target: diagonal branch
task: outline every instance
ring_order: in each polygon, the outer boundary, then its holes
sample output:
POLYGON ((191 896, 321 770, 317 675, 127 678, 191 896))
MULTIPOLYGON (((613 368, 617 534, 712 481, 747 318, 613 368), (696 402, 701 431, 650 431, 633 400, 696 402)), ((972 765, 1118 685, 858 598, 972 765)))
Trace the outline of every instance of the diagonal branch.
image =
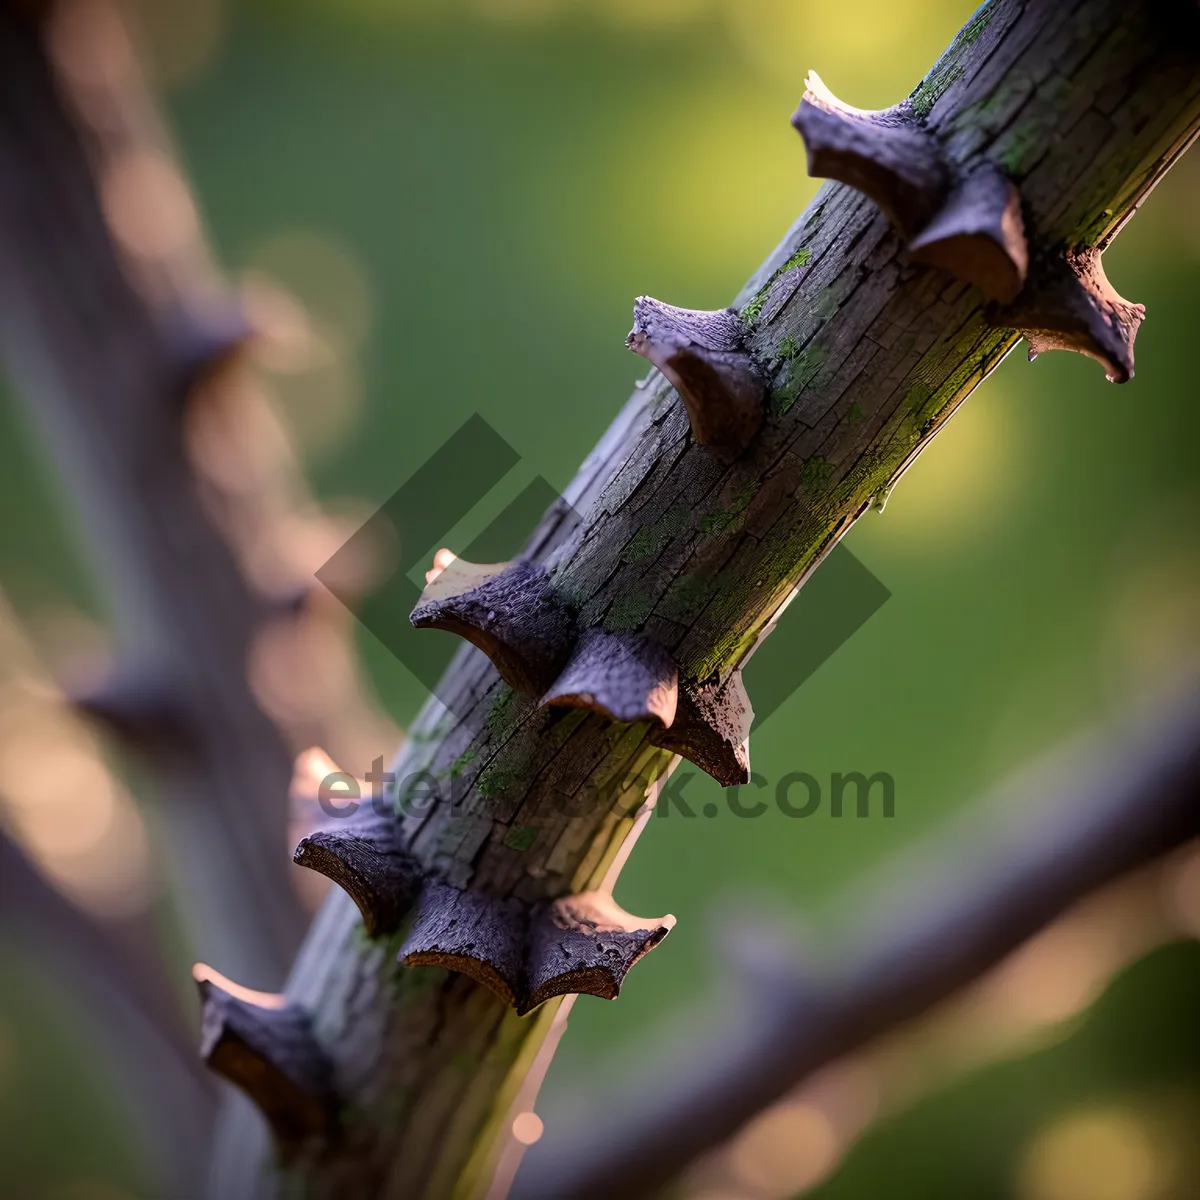
MULTIPOLYGON (((921 190, 889 149, 882 173, 858 172, 884 206, 839 181, 824 188, 740 295, 735 316, 640 305, 631 346, 665 365, 645 380, 521 553, 542 606, 566 634, 540 646, 523 619, 528 597, 514 611, 453 589, 452 612, 470 646, 458 655, 395 762, 387 844, 409 855, 432 887, 453 889, 456 909, 489 916, 467 940, 488 943, 490 974, 472 953, 444 955, 437 970, 395 962, 405 947, 367 938, 351 899, 332 897, 290 975, 286 997, 306 1010, 334 1068, 345 1116, 339 1135, 290 1168, 314 1195, 458 1197, 485 1191, 521 1080, 555 1023, 556 997, 524 1019, 489 984, 528 977, 513 965, 530 909, 599 890, 636 829, 635 814, 681 753, 732 785, 747 776, 750 702, 740 687, 739 669, 774 618, 858 516, 869 509, 1021 337, 999 305, 1062 262, 1106 244, 1200 128, 1200 10, 1189 0, 992 1, 981 10, 901 108, 855 127, 847 145, 860 160, 898 127, 927 141, 942 168, 917 209, 880 190, 890 174, 921 190), (587 667, 561 689, 585 707, 543 704, 542 671, 587 667), (740 383, 754 376, 764 387, 759 423, 740 383)), ((271 1194, 266 1138, 243 1124, 221 1143, 215 1194, 271 1194)), ((448 924, 438 948, 458 951, 448 924)))
MULTIPOLYGON (((470 589, 450 595, 435 621, 458 624, 467 642, 397 760, 382 835, 354 848, 357 898, 388 896, 386 925, 400 923, 404 889, 364 877, 408 857, 430 889, 452 889, 456 908, 485 913, 488 939, 528 953, 511 976, 532 1000, 541 987, 541 941, 527 937, 531 913, 608 888, 637 828, 636 813, 682 752, 732 784, 749 772, 748 707, 739 668, 777 614, 859 515, 868 510, 1028 329, 1036 336, 1074 323, 1051 303, 1023 324, 1015 317, 1028 286, 1104 247, 1200 127, 1200 11, 1191 0, 991 0, 898 110, 868 118, 828 101, 824 115, 843 127, 840 171, 875 199, 838 182, 825 187, 740 296, 737 313, 711 319, 673 307, 670 322, 639 319, 632 345, 664 364, 643 383, 524 549, 533 590, 508 591, 518 574, 476 582, 518 605, 506 612, 470 589), (909 176, 890 130, 902 128, 906 147, 926 146, 938 168, 925 180, 909 176), (571 706, 540 703, 568 663, 576 655, 582 678, 562 683, 571 706), (531 604, 554 616, 554 630, 524 621, 531 604)), ((189 732, 162 761, 189 784, 177 811, 245 821, 244 796, 266 796, 272 806, 229 850, 206 822, 192 880, 213 929, 245 921, 253 937, 230 957, 204 952, 245 984, 273 987, 291 931, 286 876, 270 856, 289 774, 277 735, 247 693, 240 668, 255 619, 249 590, 200 506, 177 439, 183 386, 228 350, 229 321, 200 322, 182 261, 144 263, 156 309, 128 282, 97 198, 88 149, 66 113, 36 29, 3 7, 0 21, 0 306, 8 352, 105 555, 125 634, 156 665, 142 677, 176 681, 189 732)), ((287 1168, 286 1187, 316 1196, 466 1196, 483 1189, 512 1099, 561 1005, 557 995, 527 1018, 478 982, 478 958, 456 952, 438 967, 398 964, 403 945, 367 934, 352 898, 333 895, 294 964, 284 1002, 333 1074, 338 1125, 313 1133, 287 1168)), ((271 1196, 283 1185, 262 1127, 234 1118, 215 1158, 214 1196, 271 1196)), ((1101 316, 1129 342, 1136 310, 1103 296, 1101 316)), ((633 929, 614 928, 611 948, 621 969, 633 929)), ((1122 379, 1133 363, 1125 345, 1105 348, 1122 379)))

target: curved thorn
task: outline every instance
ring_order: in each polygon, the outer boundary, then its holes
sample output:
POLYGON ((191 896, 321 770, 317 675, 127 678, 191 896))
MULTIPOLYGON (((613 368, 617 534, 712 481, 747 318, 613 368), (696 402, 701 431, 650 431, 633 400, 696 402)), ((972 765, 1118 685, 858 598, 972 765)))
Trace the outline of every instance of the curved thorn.
POLYGON ((897 110, 865 111, 844 104, 831 94, 814 71, 806 78, 806 91, 790 122, 805 139, 809 175, 841 181, 863 192, 882 209, 905 238, 911 238, 935 213, 947 184, 947 172, 935 140, 910 117, 897 110))
POLYGON ((210 1068, 246 1092, 266 1118, 285 1157, 290 1157, 307 1141, 332 1134, 336 1109, 330 1064, 313 1035, 307 1012, 281 995, 249 992, 202 963, 193 968, 202 1003, 201 1057, 210 1068))
POLYGON ((430 578, 410 618, 416 628, 438 629, 454 633, 473 643, 489 657, 505 681, 518 690, 537 696, 553 680, 568 655, 573 633, 573 622, 551 593, 547 572, 539 565, 521 560, 510 563, 475 565, 440 551, 430 578))
POLYGON ((678 697, 678 672, 670 655, 650 639, 634 635, 609 633, 599 628, 584 631, 566 667, 541 699, 541 704, 591 709, 619 722, 649 720, 667 728, 675 721, 678 697))
POLYGON ((979 286, 987 298, 1009 304, 1019 295, 1028 271, 1029 257, 1018 189, 995 165, 986 162, 959 182, 932 220, 908 245, 911 261, 943 268, 962 280, 979 286))
POLYGON ((730 310, 706 312, 677 308, 644 296, 635 301, 633 328, 626 340, 626 346, 655 365, 679 393, 684 402, 695 441, 708 446, 726 462, 736 458, 752 440, 763 420, 764 384, 744 346, 744 331, 738 316, 730 310))
POLYGON ((394 825, 384 817, 344 823, 346 828, 321 828, 300 840, 294 853, 293 862, 328 877, 353 899, 360 912, 366 934, 373 938, 394 932, 412 907, 420 888, 422 871, 419 862, 400 844, 394 825))
POLYGON ((466 975, 491 989, 511 1006, 517 1007, 523 995, 523 958, 528 919, 526 907, 516 900, 499 901, 432 881, 423 888, 411 930, 399 952, 399 960, 408 966, 437 966, 466 975))
POLYGON ((398 956, 406 966, 431 965, 464 974, 491 989, 522 1016, 559 994, 589 994, 614 999, 631 967, 664 938, 676 921, 672 916, 646 920, 626 914, 607 893, 597 892, 564 898, 532 911, 518 900, 496 900, 439 883, 429 883, 423 891, 414 924, 398 956))
POLYGON ((662 941, 676 922, 673 915, 649 919, 635 917, 620 908, 609 893, 599 891, 561 898, 537 915, 531 923, 527 961, 527 994, 519 1011, 525 1014, 556 995, 587 994, 607 999, 615 999, 628 973, 641 958, 662 941))
POLYGON ((652 743, 680 755, 700 768, 726 787, 743 785, 750 781, 749 735, 753 712, 739 669, 725 681, 702 685, 685 683, 680 689, 676 719, 671 728, 651 731, 650 738, 652 743))
POLYGON ((1134 376, 1134 341, 1145 314, 1144 305, 1127 302, 1113 288, 1105 275, 1100 251, 1088 248, 1068 253, 1044 265, 1036 278, 1031 280, 1013 306, 999 314, 1000 321, 1017 330, 1028 340, 1030 360, 1049 350, 1070 350, 1085 354, 1102 365, 1110 382, 1125 383, 1134 376))

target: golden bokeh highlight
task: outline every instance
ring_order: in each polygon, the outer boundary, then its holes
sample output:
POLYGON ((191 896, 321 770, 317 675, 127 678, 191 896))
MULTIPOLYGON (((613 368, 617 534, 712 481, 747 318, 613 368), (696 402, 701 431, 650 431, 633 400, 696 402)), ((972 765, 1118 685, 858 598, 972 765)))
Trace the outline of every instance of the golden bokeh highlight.
POLYGON ((59 689, 45 670, 33 644, 5 597, 0 593, 0 821, 45 874, 75 902, 104 918, 120 918, 142 912, 153 899, 155 884, 148 833, 135 804, 106 763, 94 733, 69 710, 59 689))
POLYGON ((880 1101, 879 1069, 865 1056, 855 1056, 835 1063, 816 1072, 788 1096, 752 1119, 728 1144, 692 1165, 683 1182, 682 1193, 689 1200, 740 1195, 751 1200, 786 1200, 819 1184, 834 1171, 851 1145, 876 1116, 880 1101))
POLYGON ((363 595, 389 578, 398 565, 400 550, 400 536, 386 515, 373 513, 369 502, 358 498, 327 502, 323 510, 310 505, 284 517, 270 535, 277 561, 288 569, 294 578, 310 579, 321 567, 329 567, 321 579, 335 594, 363 595), (366 532, 356 537, 365 524, 366 532))
POLYGON ((322 781, 332 774, 343 774, 342 768, 322 748, 314 746, 303 751, 296 757, 293 768, 293 774, 289 789, 289 797, 293 800, 315 798, 322 781))
POLYGON ((329 339, 336 351, 358 349, 369 333, 375 318, 373 287, 366 270, 355 251, 334 235, 327 232, 308 228, 279 230, 252 248, 245 258, 245 269, 264 276, 295 297, 309 317, 313 329, 329 339))
POLYGON ((810 1104, 801 1102, 788 1102, 774 1107, 755 1119, 738 1138, 731 1155, 731 1166, 738 1182, 758 1193, 781 1199, 812 1187, 826 1177, 840 1159, 841 1147, 837 1132, 827 1113, 810 1104))
POLYGON ((164 153, 136 150, 116 157, 107 168, 101 183, 101 198, 105 216, 114 235, 124 250, 137 258, 155 260, 170 258, 185 251, 199 236, 199 219, 190 192, 172 161, 164 153))
POLYGON ((257 496, 268 490, 295 466, 295 457, 286 423, 268 401, 266 390, 248 376, 237 390, 216 388, 196 396, 185 412, 185 441, 192 466, 225 493, 249 503, 257 496))
POLYGON ((0 780, 15 797, 13 804, 22 833, 43 856, 69 860, 90 853, 109 833, 115 821, 116 803, 114 784, 101 763, 81 747, 63 743, 58 729, 36 718, 30 722, 28 708, 13 718, 5 713, 6 744, 0 751, 0 780), (72 804, 65 798, 73 794, 89 797, 86 804, 72 804), (51 746, 54 750, 52 769, 46 769, 51 746))
POLYGON ((228 22, 223 0, 134 0, 133 9, 137 28, 141 36, 150 73, 157 83, 168 86, 178 86, 191 83, 202 77, 213 65, 224 41, 228 22))
POLYGON ((878 1070, 867 1055, 840 1060, 816 1073, 802 1088, 797 1096, 820 1108, 830 1120, 842 1144, 847 1144, 859 1135, 879 1114, 881 1101, 881 1083, 878 1070))
POLYGON ((346 358, 335 358, 307 370, 274 376, 270 382, 270 391, 277 399, 300 448, 311 458, 333 449, 355 428, 363 407, 364 387, 356 361, 346 358))
POLYGON ((1147 1123, 1134 1111, 1116 1107, 1071 1113, 1054 1121, 1035 1138, 1020 1160, 1016 1181, 1016 1200, 1155 1200, 1164 1195, 1170 1179, 1162 1150, 1147 1123))
POLYGON ((321 717, 352 701, 357 685, 353 647, 334 625, 325 621, 285 621, 271 623, 259 632, 252 643, 248 658, 247 675, 255 697, 266 712, 282 724, 289 725, 317 722, 321 717))
POLYGON ((987 979, 988 1000, 998 1022, 1022 1030, 1068 1020, 1092 1004, 1102 991, 1114 969, 1122 963, 1123 955, 1101 922, 1060 922, 1033 938, 1002 963, 987 979))
POLYGON ((357 356, 373 325, 375 304, 370 277, 355 253, 336 238, 308 228, 275 233, 251 252, 242 280, 243 305, 258 335, 254 349, 257 363, 267 371, 267 387, 302 449, 311 456, 334 448, 352 429, 362 409, 363 388, 357 356))
POLYGON ((254 351, 256 361, 270 371, 288 373, 310 370, 336 359, 337 351, 316 329, 307 309, 300 300, 265 272, 250 269, 243 274, 240 291, 243 312, 255 332, 254 351))
POLYGON ((70 86, 82 92, 109 88, 128 78, 135 65, 135 51, 124 22, 114 18, 113 5, 107 0, 61 0, 52 7, 47 28, 48 47, 56 68, 70 86))

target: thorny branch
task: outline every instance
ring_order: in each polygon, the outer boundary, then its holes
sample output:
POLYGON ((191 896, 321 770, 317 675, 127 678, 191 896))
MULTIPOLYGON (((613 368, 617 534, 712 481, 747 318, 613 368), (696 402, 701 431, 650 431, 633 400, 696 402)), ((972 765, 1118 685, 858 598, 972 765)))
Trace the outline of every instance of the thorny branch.
MULTIPOLYGON (((348 890, 324 910, 288 982, 287 999, 311 1014, 313 1038, 330 1061, 343 1115, 337 1134, 302 1147, 287 1175, 309 1195, 468 1196, 484 1190, 508 1135, 509 1107, 542 1041, 559 1028, 553 997, 528 1020, 519 1012, 562 991, 613 996, 630 964, 659 939, 666 921, 619 916, 595 927, 589 952, 577 958, 577 929, 555 917, 609 887, 646 791, 682 755, 728 786, 748 777, 750 707, 740 669, 781 608, 860 513, 877 504, 959 404, 1025 334, 1033 351, 1069 347, 1097 359, 1114 382, 1130 379, 1141 308, 1120 298, 1105 279, 1099 254, 1200 128, 1200 10, 1179 0, 993 1, 978 12, 910 98, 879 114, 849 109, 813 79, 793 122, 806 139, 812 169, 833 178, 741 294, 736 313, 696 313, 642 298, 628 345, 656 365, 565 494, 550 512, 515 563, 477 566, 440 554, 413 623, 453 631, 471 644, 455 661, 394 766, 396 777, 441 779, 431 805, 394 791, 395 813, 369 814, 305 858, 348 890)), ((222 1139, 215 1188, 275 1195, 279 1181, 263 1174, 264 1149, 243 1121, 222 1139)))
MULTIPOLYGON (((607 895, 647 798, 681 754, 728 786, 748 777, 750 708, 740 669, 782 607, 859 515, 878 503, 965 397, 1024 335, 1034 351, 1066 347, 1095 357, 1114 381, 1129 380, 1141 310, 1110 287, 1099 254, 1200 128, 1200 12, 1190 0, 991 0, 906 101, 878 114, 848 108, 813 79, 793 120, 806 141, 811 171, 833 178, 740 295, 736 313, 697 313, 642 298, 628 344, 656 366, 514 563, 436 571, 413 622, 456 632, 468 642, 399 755, 395 775, 456 781, 418 811, 393 791, 392 808, 301 844, 300 859, 341 885, 311 930, 282 995, 259 1003, 206 984, 206 1049, 289 1137, 283 1170, 257 1127, 232 1110, 215 1158, 214 1196, 467 1196, 487 1186, 512 1101, 567 992, 614 996, 630 966, 661 939, 670 922, 623 914, 607 895)), ((105 219, 97 180, 131 124, 79 51, 81 41, 5 6, 0 15, 0 304, 7 353, 91 525, 136 661, 86 706, 153 745, 196 836, 188 886, 204 903, 198 917, 242 983, 274 985, 298 926, 287 879, 269 849, 281 826, 288 755, 244 683, 245 650, 263 609, 212 525, 180 447, 180 415, 197 379, 225 359, 244 332, 226 305, 197 307, 195 242, 178 259, 142 261, 135 290, 105 219), (247 794, 267 802, 243 844, 229 844, 200 813, 244 830, 247 794), (104 120, 83 125, 71 88, 96 88, 104 120)), ((910 1006, 937 989, 911 982, 910 1006)), ((884 975, 905 965, 881 951, 884 975)))

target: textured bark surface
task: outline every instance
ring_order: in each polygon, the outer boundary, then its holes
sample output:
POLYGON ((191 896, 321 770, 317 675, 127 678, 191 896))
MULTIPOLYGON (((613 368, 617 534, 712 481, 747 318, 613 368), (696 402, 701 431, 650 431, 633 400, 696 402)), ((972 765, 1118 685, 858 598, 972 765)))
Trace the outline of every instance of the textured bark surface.
MULTIPOLYGON (((735 778, 746 720, 738 670, 771 619, 857 516, 879 501, 965 397, 1019 340, 1014 321, 965 279, 908 260, 901 237, 872 201, 843 184, 827 185, 738 297, 746 349, 768 382, 763 426, 731 464, 694 439, 678 393, 656 371, 639 387, 568 489, 565 503, 549 513, 527 547, 526 557, 545 566, 553 605, 569 613, 575 630, 643 637, 669 654, 678 671, 679 715, 665 730, 643 720, 619 725, 589 710, 548 707, 517 671, 506 684, 479 650, 467 647, 454 659, 440 702, 426 707, 396 763, 394 834, 429 874, 484 901, 537 904, 607 886, 636 813, 673 761, 665 745, 711 770, 716 754, 735 778)), ((989 219, 960 221, 957 234, 990 236, 1011 261, 1020 254, 1008 181, 1019 191, 1032 297, 1104 246, 1195 134, 1200 113, 1200 13, 1192 2, 995 0, 974 17, 906 103, 867 125, 897 128, 931 150, 930 167, 912 188, 933 187, 907 215, 906 239, 981 169, 1007 182, 987 191, 989 219)), ((557 1001, 523 1019, 498 995, 456 972, 397 965, 398 941, 369 940, 351 900, 335 894, 319 917, 293 971, 287 994, 312 1013, 315 1033, 333 1062, 342 1109, 341 1136, 323 1152, 278 1175, 251 1125, 232 1122, 217 1155, 216 1196, 472 1196, 484 1186, 510 1103, 551 1020, 557 1001)), ((1079 324, 1057 308, 1041 325, 1079 324)))

